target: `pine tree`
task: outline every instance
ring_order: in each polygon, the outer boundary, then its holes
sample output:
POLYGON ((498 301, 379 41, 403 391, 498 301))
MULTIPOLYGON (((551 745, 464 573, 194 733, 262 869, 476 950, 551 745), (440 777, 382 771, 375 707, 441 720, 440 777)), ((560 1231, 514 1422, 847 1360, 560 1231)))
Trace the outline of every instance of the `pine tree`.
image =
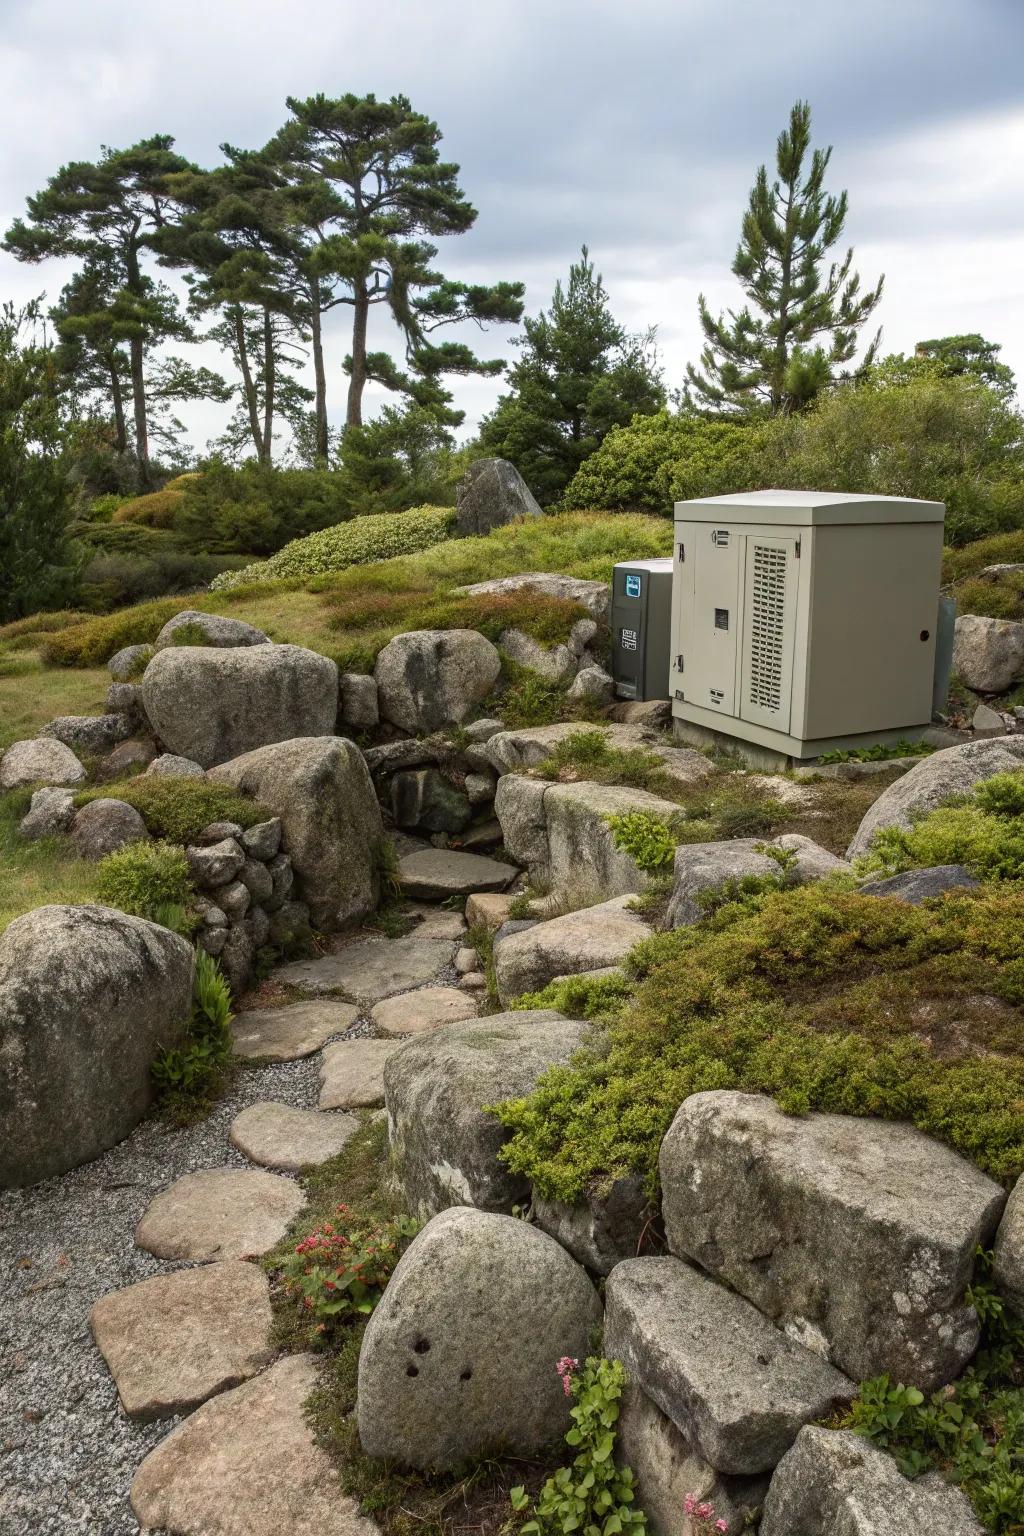
POLYGON ((581 260, 570 267, 567 287, 557 282, 549 311, 525 320, 522 357, 509 369, 510 390, 481 425, 480 444, 486 451, 514 462, 542 504, 556 501, 582 462, 593 453, 613 426, 626 424, 637 414, 649 414, 664 405, 664 391, 654 351, 654 331, 630 337, 612 315, 603 283, 584 245, 581 260))
POLYGON ((143 270, 143 256, 173 213, 166 180, 170 175, 190 169, 188 161, 174 152, 172 137, 158 134, 124 150, 104 148, 97 162, 75 162, 61 168, 38 194, 28 198, 29 222, 17 219, 4 237, 3 248, 22 261, 37 262, 50 256, 75 256, 106 271, 128 349, 136 451, 140 488, 149 487, 149 426, 145 374, 145 354, 156 342, 184 331, 173 295, 150 279, 143 270))
POLYGON ((0 624, 47 606, 55 607, 69 601, 77 575, 68 542, 71 501, 67 469, 61 454, 62 424, 59 411, 59 376, 53 350, 40 344, 33 334, 39 319, 38 302, 18 312, 8 303, 0 313, 0 624))
POLYGON ((915 357, 936 362, 944 374, 951 376, 969 375, 977 378, 1009 403, 1016 391, 1014 371, 998 358, 1002 346, 988 341, 977 332, 933 339, 916 343, 915 357))
MULTIPOLYGON (((853 248, 824 270, 826 255, 842 237, 848 209, 847 194, 827 195, 823 184, 832 149, 814 149, 806 166, 811 137, 811 114, 809 104, 799 101, 791 111, 789 127, 777 139, 775 180, 770 182, 767 167, 759 167, 731 270, 740 281, 749 302, 740 310, 715 319, 701 294, 698 309, 705 340, 699 368, 689 365, 686 397, 691 406, 748 413, 764 409, 776 414, 801 408, 835 377, 837 369, 855 356, 859 333, 880 300, 884 279, 862 294, 858 274, 852 271, 853 248)), ((869 345, 862 367, 871 365, 881 333, 869 345)))
POLYGON ((345 364, 349 379, 346 424, 361 426, 363 392, 370 378, 406 393, 409 380, 435 379, 447 371, 494 373, 502 364, 477 360, 468 347, 438 348, 429 341, 436 328, 468 320, 505 323, 518 321, 522 311, 522 284, 472 285, 450 280, 431 267, 438 249, 425 238, 464 233, 478 216, 458 186, 458 166, 439 158, 440 129, 400 95, 386 102, 350 94, 334 100, 320 95, 305 100, 287 99, 292 118, 266 148, 287 173, 298 220, 304 225, 308 243, 307 270, 317 289, 312 307, 318 315, 341 304, 352 310, 352 350, 345 364), (370 352, 368 340, 370 310, 383 304, 405 337, 410 373, 397 369, 388 354, 370 352))

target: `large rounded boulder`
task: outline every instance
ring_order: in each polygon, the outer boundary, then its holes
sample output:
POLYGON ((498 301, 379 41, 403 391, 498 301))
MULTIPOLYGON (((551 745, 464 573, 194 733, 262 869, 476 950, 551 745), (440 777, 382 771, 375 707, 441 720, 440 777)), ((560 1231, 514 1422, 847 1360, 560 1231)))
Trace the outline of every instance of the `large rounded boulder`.
POLYGON ((365 760, 357 747, 344 737, 318 736, 280 742, 257 749, 212 769, 209 778, 252 795, 281 821, 283 843, 316 927, 331 931, 359 921, 375 908, 379 892, 378 868, 383 827, 379 805, 365 760))
POLYGON ((122 1139, 143 1117, 152 1099, 151 1063, 161 1048, 176 1045, 183 1037, 191 1007, 193 953, 188 941, 151 922, 100 906, 44 906, 14 921, 0 938, 0 1123, 4 1131, 0 1151, 0 1187, 21 1187, 87 1162, 122 1139))
POLYGON ((588 1354, 591 1331, 601 1323, 601 1304, 586 1272, 553 1239, 520 1219, 456 1207, 433 1218, 407 1249, 366 1329, 359 1361, 357 1420, 364 1452, 424 1470, 446 1470, 499 1446, 512 1454, 530 1455, 565 1434, 570 1406, 555 1367, 563 1356, 581 1360, 588 1354))
POLYGON ((847 851, 846 858, 852 860, 868 853, 875 834, 880 829, 892 826, 908 828, 916 817, 926 814, 953 796, 968 794, 980 783, 996 774, 1024 769, 1024 737, 1008 737, 1000 739, 976 740, 942 750, 924 758, 883 792, 866 813, 847 851))
POLYGON ((294 645, 256 644, 229 648, 210 646, 172 646, 158 652, 143 674, 142 691, 147 717, 169 753, 192 760, 207 769, 265 745, 295 738, 329 736, 335 731, 338 706, 338 674, 335 662, 319 654, 294 645))
POLYGON ((458 536, 484 535, 496 528, 520 518, 542 516, 542 510, 520 473, 509 461, 496 457, 479 459, 472 463, 457 487, 456 530, 458 536))
POLYGON ((397 635, 378 654, 375 670, 381 719, 410 733, 428 733, 449 725, 462 723, 493 689, 500 675, 501 665, 497 649, 476 630, 423 630, 397 635))
POLYGON ((1024 624, 980 615, 968 614, 956 618, 953 657, 953 671, 967 687, 984 694, 1000 694, 1011 688, 1024 674, 1024 624))
POLYGON ((199 643, 207 647, 230 648, 270 644, 268 637, 262 631, 243 621, 225 616, 193 610, 184 610, 170 619, 160 631, 154 644, 154 650, 158 651, 171 646, 199 643))

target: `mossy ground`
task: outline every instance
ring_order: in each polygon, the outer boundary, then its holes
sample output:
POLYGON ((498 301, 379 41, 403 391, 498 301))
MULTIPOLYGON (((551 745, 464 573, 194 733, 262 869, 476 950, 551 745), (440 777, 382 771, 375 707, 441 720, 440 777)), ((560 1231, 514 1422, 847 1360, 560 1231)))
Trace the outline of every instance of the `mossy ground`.
POLYGON ((59 836, 27 842, 19 835, 18 827, 29 807, 31 790, 19 790, 0 796, 0 933, 17 917, 40 906, 65 903, 80 904, 96 901, 97 871, 95 864, 76 856, 67 838, 59 836))
POLYGON ((607 1047, 548 1073, 531 1097, 503 1107, 500 1115, 513 1134, 504 1156, 544 1194, 572 1201, 610 1177, 637 1170, 656 1187, 658 1147, 679 1105, 692 1092, 725 1088, 772 1094, 788 1112, 822 1111, 911 1121, 972 1159, 997 1179, 1010 1180, 1024 1168, 1024 986, 1019 957, 1024 951, 1024 901, 1018 888, 992 885, 923 908, 861 896, 839 885, 821 884, 749 895, 727 903, 701 925, 646 940, 632 956, 636 993, 625 1000, 597 987, 592 1000, 551 987, 531 1001, 610 1018, 607 1047))

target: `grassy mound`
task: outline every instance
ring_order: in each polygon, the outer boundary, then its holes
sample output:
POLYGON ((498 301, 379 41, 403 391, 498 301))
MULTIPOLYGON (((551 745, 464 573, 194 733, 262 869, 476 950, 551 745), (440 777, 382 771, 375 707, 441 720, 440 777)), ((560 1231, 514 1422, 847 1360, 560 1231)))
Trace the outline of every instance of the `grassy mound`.
POLYGON ((994 1177, 1009 1180, 1024 1168, 1024 964, 1024 900, 1017 888, 988 886, 921 909, 823 884, 788 890, 769 890, 726 903, 700 926, 656 937, 633 952, 638 989, 630 1001, 575 983, 571 1000, 556 986, 538 995, 544 1004, 611 1017, 607 1048, 548 1072, 532 1095, 498 1110, 512 1136, 503 1156, 543 1194, 571 1201, 608 1178, 639 1170, 654 1189, 659 1145, 680 1103, 693 1092, 725 1088, 773 1095, 787 1112, 823 1111, 910 1121, 971 1158, 994 1177))
POLYGON ((455 515, 452 508, 421 507, 404 512, 365 516, 318 531, 288 544, 269 559, 217 577, 212 584, 214 590, 226 590, 285 577, 315 576, 431 547, 448 537, 455 515))
POLYGON ((177 843, 191 843, 208 824, 219 821, 235 822, 245 828, 270 818, 269 810, 239 792, 208 780, 143 775, 118 783, 104 785, 82 791, 75 797, 77 806, 103 797, 124 800, 139 812, 149 832, 155 837, 177 843))

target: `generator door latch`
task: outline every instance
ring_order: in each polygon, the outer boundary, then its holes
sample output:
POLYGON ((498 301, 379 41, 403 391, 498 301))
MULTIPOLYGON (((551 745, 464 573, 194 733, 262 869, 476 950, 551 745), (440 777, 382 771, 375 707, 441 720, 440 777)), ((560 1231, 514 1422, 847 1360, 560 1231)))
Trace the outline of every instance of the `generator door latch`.
POLYGON ((682 653, 678 653, 676 660, 676 671, 680 674, 682 674, 684 670, 684 657, 682 653))
POLYGON ((678 558, 680 563, 685 563, 685 547, 684 543, 678 543, 678 558))

